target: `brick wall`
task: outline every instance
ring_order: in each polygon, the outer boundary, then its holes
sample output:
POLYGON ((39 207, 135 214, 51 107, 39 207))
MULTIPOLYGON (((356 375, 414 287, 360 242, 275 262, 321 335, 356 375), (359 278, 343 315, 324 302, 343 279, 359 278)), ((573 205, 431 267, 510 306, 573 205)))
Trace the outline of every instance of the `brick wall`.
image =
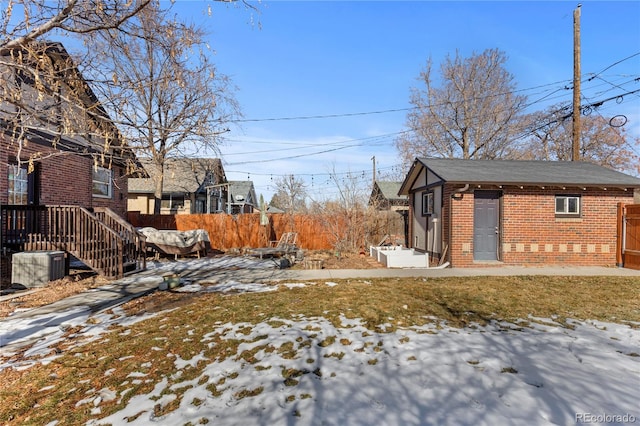
MULTIPOLYGON (((615 266, 616 236, 616 207, 618 202, 633 203, 633 191, 624 191, 615 189, 578 191, 574 189, 564 191, 549 189, 506 187, 502 191, 500 226, 500 243, 501 259, 504 264, 537 266, 547 264, 615 266), (581 218, 555 218, 555 196, 560 194, 581 195, 581 218)), ((452 225, 443 227, 445 241, 451 233, 450 257, 452 265, 456 267, 482 266, 482 263, 473 261, 473 211, 474 201, 473 192, 466 192, 461 199, 450 199, 450 190, 445 193, 443 220, 448 221, 448 207, 452 209, 452 225)))
POLYGON ((461 194, 457 194, 454 198, 451 197, 452 193, 450 189, 445 191, 445 199, 448 206, 443 213, 443 221, 448 224, 443 227, 450 233, 449 244, 451 266, 460 267, 476 266, 473 263, 473 212, 474 208, 472 191, 461 194), (451 220, 450 224, 447 222, 451 220))
MULTIPOLYGON (((93 159, 78 155, 54 150, 50 146, 30 143, 22 149, 21 158, 26 161, 31 154, 40 153, 43 158, 50 154, 55 154, 36 162, 39 178, 39 198, 40 204, 80 205, 86 208, 99 207, 109 207, 125 218, 126 212, 127 177, 125 177, 123 168, 117 165, 112 166, 114 181, 112 198, 97 198, 92 195, 92 181, 93 159)), ((11 145, 4 139, 0 139, 0 191, 0 203, 6 204, 8 200, 8 164, 15 163, 11 160, 16 157, 16 144, 11 145)))

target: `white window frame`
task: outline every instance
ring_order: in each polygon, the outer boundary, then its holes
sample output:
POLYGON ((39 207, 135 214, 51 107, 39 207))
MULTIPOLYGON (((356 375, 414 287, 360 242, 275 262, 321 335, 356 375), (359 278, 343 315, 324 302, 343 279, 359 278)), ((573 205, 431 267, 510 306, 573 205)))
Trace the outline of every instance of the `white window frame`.
POLYGON ((581 197, 578 195, 567 195, 563 194, 561 195, 556 195, 554 204, 555 208, 555 213, 556 217, 581 217, 581 197), (558 201, 563 201, 560 209, 559 208, 558 201), (572 206, 572 201, 574 202, 572 206))
POLYGON ((28 169, 16 165, 9 165, 8 188, 8 204, 23 205, 28 204, 28 169))
POLYGON ((434 212, 434 192, 432 191, 426 191, 422 193, 422 215, 425 216, 429 216, 433 214, 434 212))
POLYGON ((92 170, 92 189, 93 197, 100 198, 112 198, 113 194, 112 174, 112 170, 106 168, 100 167, 94 167, 92 170), (105 195, 105 191, 97 191, 101 187, 107 190, 105 195))

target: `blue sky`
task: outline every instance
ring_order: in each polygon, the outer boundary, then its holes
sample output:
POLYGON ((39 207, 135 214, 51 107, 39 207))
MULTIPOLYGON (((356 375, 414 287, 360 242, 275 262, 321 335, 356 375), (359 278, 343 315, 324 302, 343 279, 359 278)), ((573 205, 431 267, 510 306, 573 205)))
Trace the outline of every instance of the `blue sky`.
MULTIPOLYGON (((254 180, 257 193, 269 200, 274 190, 272 182, 281 175, 292 174, 306 181, 308 191, 315 199, 335 195, 335 186, 327 181, 330 173, 358 175, 364 182, 371 182, 374 155, 379 173, 383 175, 401 164, 394 142, 396 134, 404 130, 410 90, 430 56, 437 67, 447 55, 454 55, 457 49, 463 57, 494 47, 504 51, 509 58, 506 67, 515 77, 517 87, 533 101, 548 96, 531 110, 543 109, 551 103, 570 102, 573 93, 566 89, 573 77, 573 12, 579 2, 559 1, 464 1, 437 2, 433 1, 264 1, 256 5, 259 12, 252 12, 242 7, 214 2, 178 1, 174 7, 176 13, 206 26, 218 69, 233 79, 245 121, 233 125, 221 149, 227 177, 232 180, 254 180), (285 119, 310 116, 334 116, 314 119, 285 119), (207 4, 211 4, 212 16, 206 14, 207 4)), ((583 104, 640 89, 640 53, 640 1, 582 1, 581 20, 582 74, 583 104)), ((623 114, 629 119, 626 127, 631 134, 640 135, 640 92, 604 104, 597 112, 607 117, 623 114)))

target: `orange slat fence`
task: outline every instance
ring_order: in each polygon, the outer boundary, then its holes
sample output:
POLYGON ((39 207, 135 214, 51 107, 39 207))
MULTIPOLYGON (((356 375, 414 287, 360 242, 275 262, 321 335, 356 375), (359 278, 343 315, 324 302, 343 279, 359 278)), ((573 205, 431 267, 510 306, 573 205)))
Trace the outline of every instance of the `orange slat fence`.
POLYGON ((284 232, 298 232, 297 245, 301 248, 311 250, 331 249, 334 244, 332 237, 336 230, 330 233, 327 226, 319 216, 307 215, 269 214, 269 225, 260 225, 260 214, 243 214, 239 215, 217 214, 146 215, 135 212, 128 212, 128 220, 133 226, 140 227, 150 226, 159 229, 176 229, 182 231, 197 229, 204 229, 208 232, 212 248, 222 250, 246 247, 267 247, 271 241, 277 241, 284 232))

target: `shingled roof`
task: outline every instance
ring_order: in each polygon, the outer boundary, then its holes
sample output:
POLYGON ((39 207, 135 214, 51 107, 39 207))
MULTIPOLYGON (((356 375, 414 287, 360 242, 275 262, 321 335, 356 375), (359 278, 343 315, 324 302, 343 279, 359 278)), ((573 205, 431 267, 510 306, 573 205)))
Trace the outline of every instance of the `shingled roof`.
POLYGON ((238 204, 248 203, 253 205, 257 203, 253 181, 229 181, 229 191, 231 195, 232 199, 232 203, 240 203, 238 204))
MULTIPOLYGON (((52 101, 48 98, 38 104, 34 112, 30 113, 29 120, 16 122, 6 114, 0 117, 0 131, 9 139, 14 138, 17 132, 16 124, 20 126, 20 130, 30 141, 47 147, 52 146, 62 151, 74 153, 105 155, 107 163, 112 163, 128 168, 127 173, 132 169, 139 168, 140 164, 122 136, 93 90, 84 78, 76 63, 61 43, 49 41, 33 41, 29 46, 29 51, 22 48, 0 48, 0 56, 3 60, 3 72, 13 69, 12 73, 19 73, 30 68, 24 75, 34 72, 42 72, 36 64, 44 62, 45 58, 51 62, 51 71, 55 71, 55 77, 66 86, 63 99, 65 115, 79 115, 70 120, 74 126, 71 132, 59 132, 52 123, 53 118, 44 113, 39 114, 37 110, 47 108, 51 110, 52 101), (110 135, 111 140, 109 144, 105 145, 106 135, 110 135), (17 63, 14 57, 21 58, 17 63)), ((27 87, 36 83, 22 81, 21 89, 25 101, 39 92, 35 89, 27 87)), ((46 77, 41 75, 41 81, 47 81, 46 77)))
MULTIPOLYGON (((223 170, 221 160, 217 158, 170 158, 165 161, 164 172, 163 193, 194 193, 203 188, 204 184, 214 184, 225 182, 226 178, 223 170), (215 179, 215 182, 206 182, 207 178, 215 179)), ((139 159, 150 178, 130 178, 128 182, 129 192, 136 193, 153 193, 155 187, 154 180, 159 174, 158 168, 149 158, 139 159)))
POLYGON ((572 186, 587 187, 599 187, 640 188, 640 179, 632 176, 591 163, 576 161, 532 161, 510 160, 474 160, 452 159, 418 158, 414 163, 400 191, 404 194, 408 194, 411 184, 416 178, 421 168, 425 167, 447 183, 472 184, 515 185, 572 186))
POLYGON ((398 195, 402 182, 390 181, 376 181, 375 183, 378 187, 383 196, 388 200, 407 200, 407 195, 398 195))

